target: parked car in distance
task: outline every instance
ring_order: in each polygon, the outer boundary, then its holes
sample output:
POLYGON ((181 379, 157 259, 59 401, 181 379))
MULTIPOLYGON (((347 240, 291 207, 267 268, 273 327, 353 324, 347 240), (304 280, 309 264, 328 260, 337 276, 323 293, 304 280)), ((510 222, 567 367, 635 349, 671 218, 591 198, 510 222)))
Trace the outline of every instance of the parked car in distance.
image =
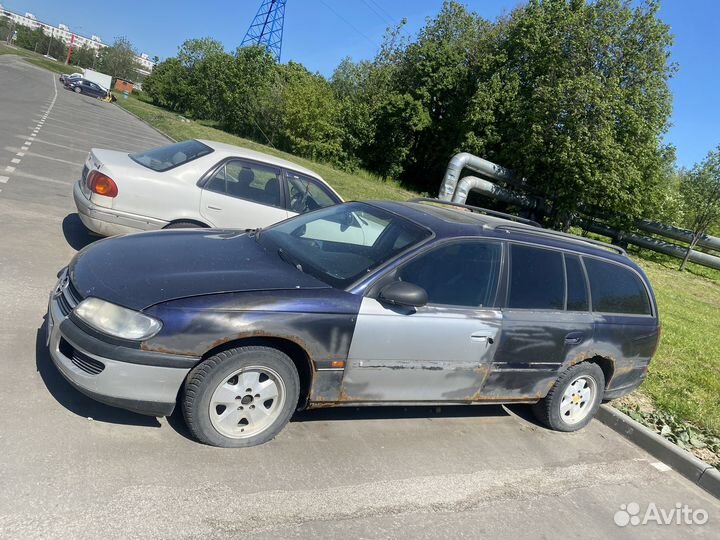
POLYGON ((60 82, 64 83, 67 82, 83 78, 83 74, 81 73, 74 73, 72 74, 60 74, 59 77, 60 82))
POLYGON ((78 389, 97 400, 145 414, 170 415, 178 404, 193 436, 207 444, 229 447, 251 446, 268 441, 280 431, 297 408, 370 405, 530 403, 539 419, 554 430, 575 431, 590 422, 602 400, 618 398, 641 384, 659 340, 660 323, 652 289, 641 269, 619 248, 491 216, 418 200, 409 202, 351 202, 314 211, 258 231, 184 230, 126 235, 101 241, 79 252, 61 274, 49 301, 48 338, 50 353, 57 368, 78 389))
POLYGON ((107 97, 108 91, 95 83, 82 78, 68 79, 64 83, 64 87, 77 93, 99 98, 107 97))
POLYGON ((92 149, 88 156, 80 180, 74 185, 74 199, 81 220, 90 231, 104 236, 155 229, 213 227, 242 229, 264 227, 296 215, 342 202, 342 198, 316 173, 286 160, 244 148, 206 140, 190 140, 131 154, 113 150, 92 149))

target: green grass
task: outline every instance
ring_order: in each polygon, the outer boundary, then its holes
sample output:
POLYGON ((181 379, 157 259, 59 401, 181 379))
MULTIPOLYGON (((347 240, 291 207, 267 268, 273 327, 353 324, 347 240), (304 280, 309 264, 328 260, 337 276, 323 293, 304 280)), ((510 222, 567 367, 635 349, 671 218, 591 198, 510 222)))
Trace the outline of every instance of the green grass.
POLYGON ((682 419, 687 420, 720 435, 720 332, 720 320, 718 307, 720 303, 720 272, 695 265, 690 270, 682 273, 678 271, 679 260, 668 257, 658 257, 655 253, 644 250, 632 254, 645 270, 653 286, 657 299, 662 325, 662 335, 659 349, 651 364, 648 377, 640 390, 651 399, 654 405, 682 419))
MULTIPOLYGON (((687 272, 678 272, 679 260, 645 250, 631 250, 630 255, 646 270, 655 290, 663 326, 661 344, 651 365, 648 378, 639 391, 651 399, 654 406, 715 433, 720 433, 720 343, 718 309, 720 305, 720 272, 689 263, 687 272)), ((204 124, 192 121, 185 121, 179 116, 132 96, 126 100, 119 94, 117 103, 175 139, 204 138, 235 144, 289 159, 318 172, 327 180, 347 199, 405 199, 418 194, 402 189, 397 183, 384 181, 364 171, 350 173, 294 156, 255 142, 237 137, 204 124)))
POLYGON ((66 65, 53 59, 49 59, 40 54, 18 47, 11 47, 4 44, 0 44, 0 55, 7 54, 13 54, 22 57, 30 63, 39 67, 58 73, 62 73, 69 74, 77 72, 80 69, 76 66, 66 65))
POLYGON ((419 194, 403 189, 397 182, 385 181, 365 171, 359 171, 352 173, 340 170, 326 164, 310 161, 234 135, 195 121, 185 121, 178 115, 155 106, 131 94, 126 100, 121 93, 116 92, 117 103, 176 140, 181 140, 194 138, 207 139, 241 146, 290 160, 318 173, 337 190, 345 200, 366 199, 385 199, 406 200, 419 194))

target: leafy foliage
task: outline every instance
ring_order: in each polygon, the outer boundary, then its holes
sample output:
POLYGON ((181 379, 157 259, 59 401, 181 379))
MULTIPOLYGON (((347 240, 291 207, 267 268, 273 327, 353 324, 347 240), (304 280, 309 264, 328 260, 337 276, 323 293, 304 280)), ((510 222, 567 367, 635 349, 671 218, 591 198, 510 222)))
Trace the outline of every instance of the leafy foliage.
POLYGON ((720 469, 720 438, 707 431, 687 422, 680 421, 673 414, 661 410, 643 411, 638 407, 623 408, 623 412, 627 413, 632 419, 640 423, 682 448, 689 451, 705 450, 705 454, 710 455, 710 465, 720 469))
POLYGON ((116 78, 130 79, 134 79, 137 73, 138 66, 135 58, 137 54, 134 48, 130 42, 126 37, 118 37, 112 45, 101 50, 99 59, 97 65, 99 70, 116 78))
POLYGON ((458 151, 470 151, 509 167, 527 179, 524 190, 549 198, 555 223, 583 210, 628 223, 636 217, 683 216, 676 189, 668 189, 668 179, 673 173, 674 151, 662 143, 671 109, 671 96, 667 84, 675 69, 668 61, 671 38, 668 26, 657 18, 658 2, 651 0, 637 7, 628 0, 533 0, 491 23, 457 2, 447 1, 413 39, 400 37, 402 25, 390 29, 374 61, 342 61, 329 81, 293 62, 282 66, 260 48, 245 48, 228 55, 219 43, 208 38, 184 42, 177 56, 160 64, 144 84, 155 103, 195 118, 213 121, 227 130, 302 155, 350 168, 364 167, 385 178, 396 178, 418 190, 435 192, 448 159, 458 151))

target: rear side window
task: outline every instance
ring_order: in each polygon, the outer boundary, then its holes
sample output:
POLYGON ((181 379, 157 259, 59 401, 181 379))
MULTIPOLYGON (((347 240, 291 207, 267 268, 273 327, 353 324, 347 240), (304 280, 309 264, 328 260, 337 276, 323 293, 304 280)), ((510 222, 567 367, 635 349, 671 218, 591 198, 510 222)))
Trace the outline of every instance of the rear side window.
POLYGON ((205 186, 206 189, 234 197, 243 199, 257 203, 277 207, 282 207, 281 186, 280 180, 281 172, 279 168, 262 164, 237 160, 230 160, 221 166, 205 186))
POLYGON ((289 210, 300 214, 337 204, 338 202, 318 181, 291 171, 286 171, 287 184, 289 197, 289 210))
POLYGON ((189 140, 146 151, 129 154, 129 157, 139 164, 158 172, 163 172, 214 152, 212 148, 196 140, 189 140))
POLYGON ((649 299, 644 285, 638 276, 633 272, 619 265, 604 262, 596 259, 583 258, 590 284, 592 296, 593 311, 609 313, 635 314, 646 315, 651 314, 649 299))
POLYGON ((562 254, 554 251, 513 244, 509 247, 511 251, 510 272, 510 281, 508 303, 508 308, 527 309, 543 309, 564 310, 565 288, 562 254))
POLYGON ((452 243, 432 250, 417 257, 403 267, 398 274, 399 279, 419 286, 426 290, 429 304, 449 305, 463 307, 474 307, 493 306, 498 279, 501 257, 501 246, 497 243, 474 241, 452 243))
POLYGON ((565 262, 567 282, 567 294, 566 309, 570 311, 588 311, 589 307, 587 285, 580 261, 578 256, 564 254, 565 262))

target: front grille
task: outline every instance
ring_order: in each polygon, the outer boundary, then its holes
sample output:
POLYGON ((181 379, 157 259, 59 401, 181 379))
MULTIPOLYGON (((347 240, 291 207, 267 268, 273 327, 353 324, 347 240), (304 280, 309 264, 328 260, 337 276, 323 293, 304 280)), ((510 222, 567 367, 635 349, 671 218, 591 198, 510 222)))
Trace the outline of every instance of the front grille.
POLYGON ((68 301, 64 292, 57 297, 58 305, 63 316, 67 316, 71 312, 74 307, 68 301))
MULTIPOLYGON (((60 292, 56 297, 57 299, 58 305, 63 316, 67 316, 77 305, 82 300, 82 296, 80 294, 70 281, 68 280, 67 284, 61 287, 60 292)), ((62 277, 61 282, 66 277, 62 277)))
POLYGON ((74 366, 91 375, 97 375, 105 369, 105 365, 101 362, 77 350, 63 338, 60 338, 59 349, 62 354, 70 359, 74 366))

